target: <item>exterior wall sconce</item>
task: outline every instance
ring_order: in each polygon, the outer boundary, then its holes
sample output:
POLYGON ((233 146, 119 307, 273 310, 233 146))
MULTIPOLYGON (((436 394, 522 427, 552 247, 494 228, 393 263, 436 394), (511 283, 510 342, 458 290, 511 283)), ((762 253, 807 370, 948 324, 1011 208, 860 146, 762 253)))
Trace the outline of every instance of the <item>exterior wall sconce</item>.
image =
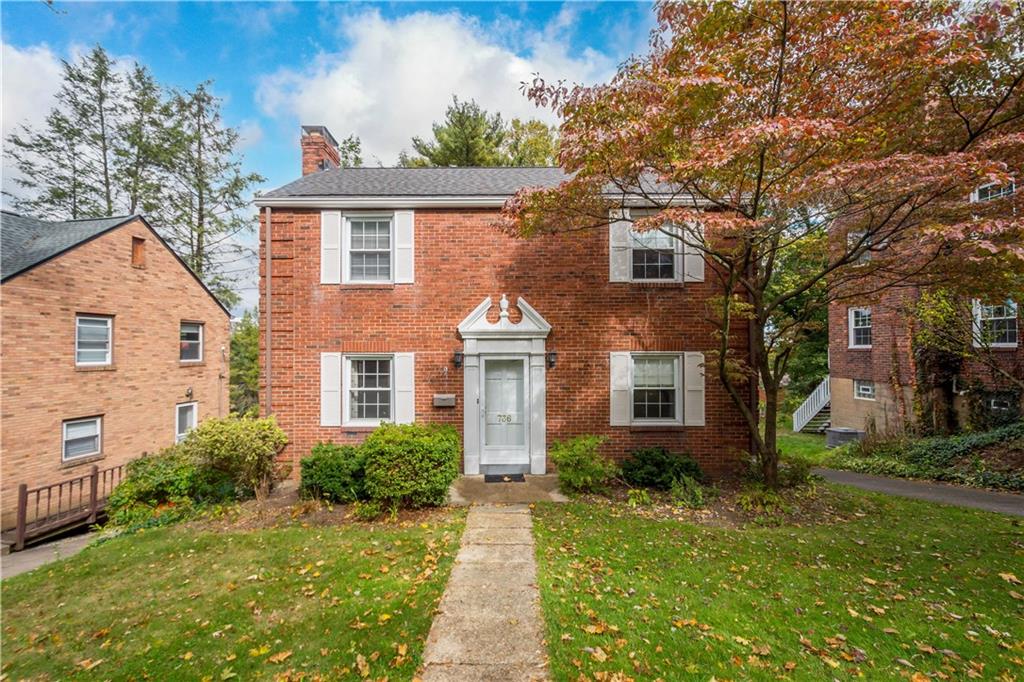
POLYGON ((556 365, 557 359, 557 352, 552 351, 547 353, 546 359, 547 361, 547 365, 549 369, 553 369, 556 365))
POLYGON ((464 359, 464 353, 461 351, 455 351, 453 355, 453 364, 455 368, 462 368, 464 359))

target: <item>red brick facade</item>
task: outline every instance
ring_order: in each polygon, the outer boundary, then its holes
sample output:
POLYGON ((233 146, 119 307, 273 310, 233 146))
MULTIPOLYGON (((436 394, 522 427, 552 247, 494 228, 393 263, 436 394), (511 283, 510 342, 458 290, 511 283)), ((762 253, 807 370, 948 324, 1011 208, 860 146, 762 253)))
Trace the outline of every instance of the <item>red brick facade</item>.
MULTIPOLYGON (((920 296, 916 287, 888 290, 877 299, 864 304, 834 303, 829 308, 829 354, 832 399, 831 412, 832 425, 862 430, 896 431, 911 425, 914 418, 914 396, 915 372, 909 311, 920 296), (870 349, 849 348, 849 308, 870 307, 872 322, 872 343, 870 349), (873 380, 878 395, 874 401, 853 399, 853 380, 873 380)), ((1024 377, 1024 346, 1018 344, 1017 348, 995 348, 991 351, 1002 369, 1016 376, 1024 377)), ((960 374, 965 383, 978 379, 989 388, 1006 383, 982 363, 976 360, 966 360, 960 374)), ((966 408, 959 396, 954 404, 962 416, 966 408)), ((1024 330, 1024 324, 1018 321, 1019 329, 1024 330)))
POLYGON ((18 484, 39 485, 86 474, 91 464, 108 468, 174 443, 176 404, 196 400, 199 419, 228 413, 228 314, 142 221, 134 221, 110 231, 6 281, 2 286, 2 436, 2 472, 3 528, 12 527, 18 484), (110 316, 113 321, 112 365, 97 368, 75 366, 76 313, 110 316), (62 462, 62 421, 102 415, 102 453, 98 456, 62 462), (179 362, 179 325, 184 320, 204 324, 204 349, 201 363, 179 362), (144 267, 132 266, 132 251, 141 247, 133 238, 143 240, 144 267))
MULTIPOLYGON (((353 442, 365 437, 366 429, 320 426, 320 353, 415 352, 415 419, 420 422, 444 422, 463 430, 463 370, 454 368, 453 354, 464 347, 456 326, 488 296, 497 301, 504 292, 514 304, 520 295, 553 326, 545 348, 557 352, 557 365, 546 373, 546 425, 548 442, 586 433, 608 436, 607 453, 619 457, 640 446, 659 445, 693 454, 712 475, 735 473, 750 441, 741 415, 709 367, 705 391, 705 427, 609 426, 609 353, 615 351, 708 351, 714 346, 712 325, 706 321, 705 300, 715 293, 715 276, 709 271, 704 282, 649 284, 609 282, 609 250, 607 229, 588 234, 517 240, 493 227, 497 209, 415 209, 415 283, 378 285, 320 284, 320 210, 275 207, 272 213, 272 410, 291 440, 283 456, 295 466, 317 441, 353 442), (456 407, 433 407, 434 394, 456 394, 456 407)), ((266 368, 266 214, 261 215, 261 363, 266 368)), ((747 353, 747 329, 735 323, 732 346, 741 357, 747 353)), ((264 373, 262 401, 266 412, 266 377, 264 373)), ((497 306, 489 314, 496 319, 497 306)))

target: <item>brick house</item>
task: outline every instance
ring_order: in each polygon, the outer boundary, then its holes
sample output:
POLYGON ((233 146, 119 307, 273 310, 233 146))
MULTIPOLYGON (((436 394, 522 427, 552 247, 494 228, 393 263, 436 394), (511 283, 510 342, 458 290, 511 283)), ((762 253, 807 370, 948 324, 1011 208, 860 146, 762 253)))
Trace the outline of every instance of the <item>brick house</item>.
MULTIPOLYGON (((897 432, 914 424, 916 371, 908 314, 922 294, 917 286, 887 290, 871 301, 831 303, 829 310, 829 364, 828 391, 818 396, 822 418, 808 422, 808 428, 831 421, 830 438, 833 443, 862 436, 866 432, 897 432)), ((989 304, 973 299, 970 306, 972 320, 964 320, 963 329, 971 329, 973 346, 987 345, 986 351, 1001 370, 1015 377, 1024 377, 1024 348, 1020 336, 1021 321, 1018 305, 1011 300, 989 304)), ((944 386, 950 393, 954 415, 952 421, 961 426, 967 424, 970 400, 979 401, 982 409, 997 413, 1021 414, 1020 398, 1006 378, 978 359, 966 359, 953 381, 944 386)), ((973 193, 971 201, 996 200, 1015 189, 988 185, 973 193)))
POLYGON ((228 373, 229 313, 140 215, 52 223, 3 211, 0 220, 2 244, 2 422, 2 526, 13 526, 17 485, 44 485, 87 473, 88 465, 114 466, 169 445, 206 416, 228 414, 228 373))
MULTIPOLYGON (((357 442, 382 421, 449 423, 463 436, 465 474, 551 472, 546 449, 552 441, 586 433, 607 436, 606 452, 618 458, 643 445, 691 453, 712 476, 734 473, 750 443, 745 423, 718 380, 703 373, 704 352, 715 345, 704 302, 718 291, 715 274, 698 254, 681 252, 671 237, 635 234, 621 218, 592 233, 515 239, 493 226, 503 201, 523 186, 553 186, 566 176, 557 168, 339 168, 335 142, 326 128, 306 126, 302 138, 302 178, 257 198, 261 211, 261 407, 274 415, 291 439, 283 457, 294 465, 319 441, 357 442)), ((737 324, 730 345, 741 358, 748 352, 747 329, 737 324)))

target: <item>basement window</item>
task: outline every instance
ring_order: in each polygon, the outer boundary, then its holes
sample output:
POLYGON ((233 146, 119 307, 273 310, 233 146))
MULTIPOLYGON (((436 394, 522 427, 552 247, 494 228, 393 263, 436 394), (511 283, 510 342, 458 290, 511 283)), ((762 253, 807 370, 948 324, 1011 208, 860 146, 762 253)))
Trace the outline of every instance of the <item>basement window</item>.
POLYGON ((854 396, 856 399, 869 400, 875 400, 876 398, 875 384, 873 381, 865 380, 854 380, 854 396))
POLYGON ((63 422, 62 447, 62 461, 66 462, 101 454, 102 417, 91 417, 93 418, 71 420, 63 422))

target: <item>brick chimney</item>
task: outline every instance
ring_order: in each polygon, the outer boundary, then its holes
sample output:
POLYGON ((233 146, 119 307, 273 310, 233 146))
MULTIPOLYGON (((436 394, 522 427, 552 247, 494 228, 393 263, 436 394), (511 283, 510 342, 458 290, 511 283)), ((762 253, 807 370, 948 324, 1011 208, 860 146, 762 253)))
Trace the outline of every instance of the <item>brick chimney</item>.
POLYGON ((301 148, 302 152, 302 176, 316 172, 340 166, 340 156, 337 142, 326 126, 302 126, 301 148))

